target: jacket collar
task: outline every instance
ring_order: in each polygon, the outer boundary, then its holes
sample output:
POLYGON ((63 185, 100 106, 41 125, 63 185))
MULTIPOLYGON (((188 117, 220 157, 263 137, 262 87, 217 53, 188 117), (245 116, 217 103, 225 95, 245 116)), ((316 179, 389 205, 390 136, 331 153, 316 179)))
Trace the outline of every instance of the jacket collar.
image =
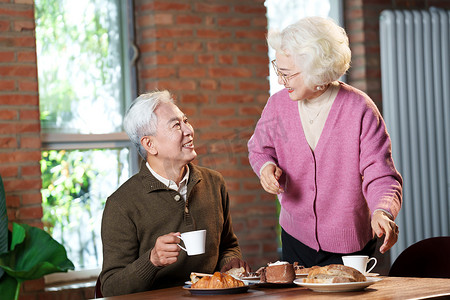
MULTIPOLYGON (((160 181, 152 175, 150 171, 147 167, 145 161, 142 161, 140 167, 139 175, 141 179, 144 189, 146 193, 150 193, 157 190, 167 190, 168 188, 160 181)), ((190 170, 190 174, 188 179, 187 190, 187 195, 188 197, 192 189, 198 182, 202 180, 201 173, 196 166, 191 163, 188 164, 190 170)))

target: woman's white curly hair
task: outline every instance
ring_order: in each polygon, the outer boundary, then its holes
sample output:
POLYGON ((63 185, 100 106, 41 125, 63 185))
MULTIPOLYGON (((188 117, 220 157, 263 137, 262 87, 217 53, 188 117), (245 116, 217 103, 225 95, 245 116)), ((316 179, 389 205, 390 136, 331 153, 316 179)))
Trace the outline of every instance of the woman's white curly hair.
POLYGON ((347 72, 350 66, 351 54, 348 38, 344 29, 336 24, 332 19, 319 17, 306 17, 295 23, 290 25, 281 31, 273 31, 269 32, 267 39, 269 46, 285 55, 293 57, 296 65, 301 71, 305 85, 312 89, 323 86, 336 80, 347 72))

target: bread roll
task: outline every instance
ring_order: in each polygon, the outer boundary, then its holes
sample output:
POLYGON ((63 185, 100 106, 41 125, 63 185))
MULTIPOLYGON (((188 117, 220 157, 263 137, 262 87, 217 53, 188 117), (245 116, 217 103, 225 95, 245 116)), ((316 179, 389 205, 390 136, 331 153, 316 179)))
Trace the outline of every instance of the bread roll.
POLYGON ((303 282, 308 283, 334 283, 357 282, 362 282, 367 280, 363 274, 357 270, 353 268, 338 264, 333 264, 322 267, 313 268, 308 274, 307 278, 303 279, 303 282))

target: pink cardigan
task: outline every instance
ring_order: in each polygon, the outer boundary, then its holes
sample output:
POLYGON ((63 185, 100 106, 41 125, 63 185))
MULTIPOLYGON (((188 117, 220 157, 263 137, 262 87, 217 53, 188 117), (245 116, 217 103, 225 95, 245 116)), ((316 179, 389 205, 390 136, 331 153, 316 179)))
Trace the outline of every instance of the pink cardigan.
POLYGON ((248 143, 250 165, 259 177, 261 166, 268 161, 275 163, 284 171, 279 183, 284 187, 285 192, 277 196, 281 204, 280 224, 286 232, 313 249, 337 253, 349 253, 361 250, 373 236, 370 221, 372 212, 377 209, 386 210, 396 217, 400 209, 402 200, 402 178, 395 168, 391 152, 391 143, 383 120, 375 104, 366 94, 340 81, 341 88, 331 108, 323 130, 314 152, 310 148, 304 135, 297 104, 289 98, 287 90, 284 89, 270 97, 256 126, 255 132, 248 143))

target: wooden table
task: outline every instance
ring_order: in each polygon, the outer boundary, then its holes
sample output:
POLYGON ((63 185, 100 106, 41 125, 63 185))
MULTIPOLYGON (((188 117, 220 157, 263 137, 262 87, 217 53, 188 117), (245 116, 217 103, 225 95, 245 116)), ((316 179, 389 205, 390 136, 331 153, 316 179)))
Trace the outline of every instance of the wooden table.
POLYGON ((351 292, 335 292, 331 293, 315 292, 300 286, 277 288, 272 288, 253 286, 246 293, 227 295, 208 295, 194 296, 188 291, 181 287, 176 287, 139 293, 120 296, 108 297, 101 299, 118 300, 170 299, 199 299, 203 300, 210 299, 301 299, 347 299, 351 298, 358 299, 427 299, 431 298, 450 299, 450 279, 432 278, 386 277, 381 276, 382 280, 371 285, 363 291, 351 292))

